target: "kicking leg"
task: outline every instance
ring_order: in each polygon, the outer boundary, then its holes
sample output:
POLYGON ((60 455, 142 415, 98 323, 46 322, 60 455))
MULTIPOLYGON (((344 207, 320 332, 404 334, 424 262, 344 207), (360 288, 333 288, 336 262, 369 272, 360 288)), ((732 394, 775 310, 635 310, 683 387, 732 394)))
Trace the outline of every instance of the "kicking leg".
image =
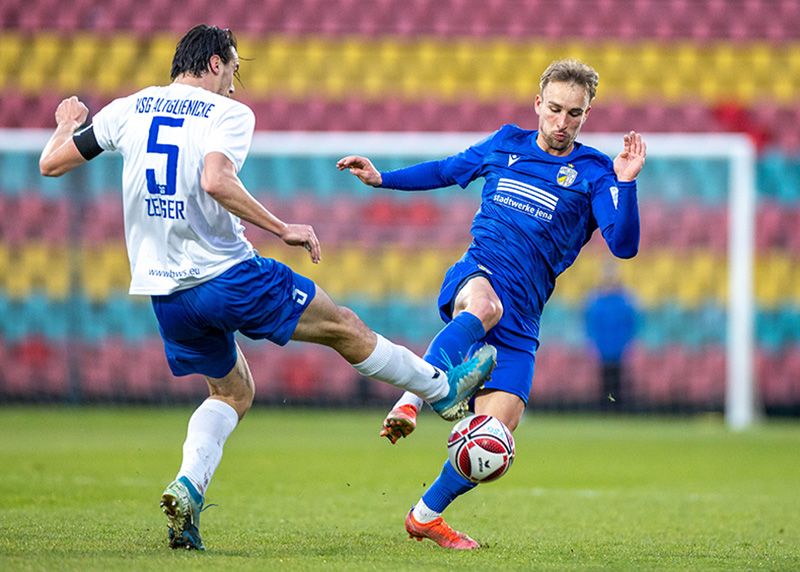
POLYGON ((331 347, 339 353, 360 373, 414 393, 430 403, 436 412, 445 418, 466 407, 468 400, 489 375, 494 367, 496 352, 492 346, 482 346, 470 360, 443 371, 431 365, 406 348, 391 342, 369 329, 352 310, 336 305, 324 291, 318 287, 316 296, 302 315, 293 335, 293 339, 323 344, 331 347))

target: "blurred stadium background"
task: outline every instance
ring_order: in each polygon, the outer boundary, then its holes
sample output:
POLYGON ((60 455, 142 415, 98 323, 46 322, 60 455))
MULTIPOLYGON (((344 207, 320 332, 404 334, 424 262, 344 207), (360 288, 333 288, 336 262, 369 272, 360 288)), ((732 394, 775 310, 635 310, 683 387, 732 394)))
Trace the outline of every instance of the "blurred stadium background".
MULTIPOLYGON (((0 173, 0 402, 174 403, 204 396, 205 383, 171 378, 148 300, 127 295, 129 272, 123 243, 119 157, 106 153, 82 171, 55 181, 38 176, 38 152, 24 149, 23 141, 54 125, 53 112, 61 98, 77 93, 94 112, 113 98, 150 84, 166 84, 176 40, 200 18, 237 32, 243 64, 236 96, 254 109, 260 132, 490 132, 506 122, 535 129, 532 101, 541 71, 555 57, 580 57, 598 69, 602 84, 584 133, 746 133, 758 151, 756 170, 755 376, 759 406, 770 415, 800 415, 800 98, 800 4, 795 0, 225 0, 189 0, 178 7, 165 0, 74 0, 67 11, 52 0, 3 0, 0 7, 0 125, 3 129, 0 173)), ((284 248, 265 234, 251 230, 248 235, 264 255, 277 257, 317 280, 338 301, 355 309, 374 329, 421 352, 440 326, 434 302, 443 273, 467 245, 469 223, 479 201, 478 189, 410 195, 365 189, 333 168, 337 156, 308 147, 305 155, 252 155, 241 175, 253 193, 284 220, 313 223, 323 243, 323 263, 313 269, 303 251, 284 248)), ((686 150, 688 159, 651 158, 640 181, 642 236, 640 256, 618 264, 621 280, 639 301, 637 336, 624 361, 634 410, 671 412, 722 411, 724 406, 728 245, 727 176, 724 163, 686 150)), ((544 314, 532 409, 595 409, 602 402, 598 360, 585 334, 582 307, 599 282, 608 257, 598 235, 560 282, 544 314)), ((341 406, 389 404, 396 392, 363 380, 330 350, 295 343, 284 349, 243 340, 262 402, 341 406)), ((381 156, 378 168, 397 167, 425 157, 381 156)))

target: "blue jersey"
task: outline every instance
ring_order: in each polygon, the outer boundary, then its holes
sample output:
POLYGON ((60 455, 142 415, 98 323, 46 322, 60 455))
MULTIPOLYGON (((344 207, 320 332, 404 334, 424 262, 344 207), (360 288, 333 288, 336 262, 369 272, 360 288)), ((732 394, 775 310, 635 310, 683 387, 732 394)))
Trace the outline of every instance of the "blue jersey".
POLYGON ((551 155, 540 149, 536 142, 537 132, 522 129, 514 125, 505 125, 490 136, 462 152, 442 160, 382 173, 384 187, 409 190, 423 190, 457 184, 465 188, 473 179, 484 178, 482 201, 473 221, 471 231, 473 239, 466 255, 503 283, 514 302, 515 310, 534 322, 534 330, 538 335, 538 320, 544 305, 554 289, 556 278, 574 262, 580 250, 599 227, 613 254, 626 258, 634 256, 638 250, 639 222, 635 182, 617 182, 611 159, 600 151, 577 142, 569 155, 561 157, 551 155))

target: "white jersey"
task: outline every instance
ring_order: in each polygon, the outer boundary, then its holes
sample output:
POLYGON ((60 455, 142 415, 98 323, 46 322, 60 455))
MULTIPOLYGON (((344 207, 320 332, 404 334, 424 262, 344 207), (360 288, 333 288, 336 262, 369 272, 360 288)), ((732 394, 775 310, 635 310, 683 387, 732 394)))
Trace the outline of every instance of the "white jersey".
POLYGON ((231 160, 237 171, 242 167, 250 147, 255 123, 254 113, 243 104, 201 88, 174 83, 168 86, 151 87, 112 102, 93 116, 93 128, 96 139, 103 150, 120 150, 124 161, 122 182, 126 241, 131 269, 130 294, 163 295, 202 283, 220 274, 235 264, 253 257, 256 253, 244 234, 244 228, 239 220, 203 190, 200 183, 205 157, 209 152, 221 152, 231 160))

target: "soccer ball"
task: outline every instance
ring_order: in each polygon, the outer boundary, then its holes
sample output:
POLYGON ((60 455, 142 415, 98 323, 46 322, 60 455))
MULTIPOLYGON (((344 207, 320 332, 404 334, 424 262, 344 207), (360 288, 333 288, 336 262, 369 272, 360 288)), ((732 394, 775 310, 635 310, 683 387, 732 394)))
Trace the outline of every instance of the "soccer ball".
POLYGON ((449 461, 459 474, 470 481, 476 483, 496 480, 506 473, 512 464, 515 453, 514 440, 510 431, 501 421, 494 417, 486 415, 473 415, 462 420, 455 425, 448 440, 449 461))

